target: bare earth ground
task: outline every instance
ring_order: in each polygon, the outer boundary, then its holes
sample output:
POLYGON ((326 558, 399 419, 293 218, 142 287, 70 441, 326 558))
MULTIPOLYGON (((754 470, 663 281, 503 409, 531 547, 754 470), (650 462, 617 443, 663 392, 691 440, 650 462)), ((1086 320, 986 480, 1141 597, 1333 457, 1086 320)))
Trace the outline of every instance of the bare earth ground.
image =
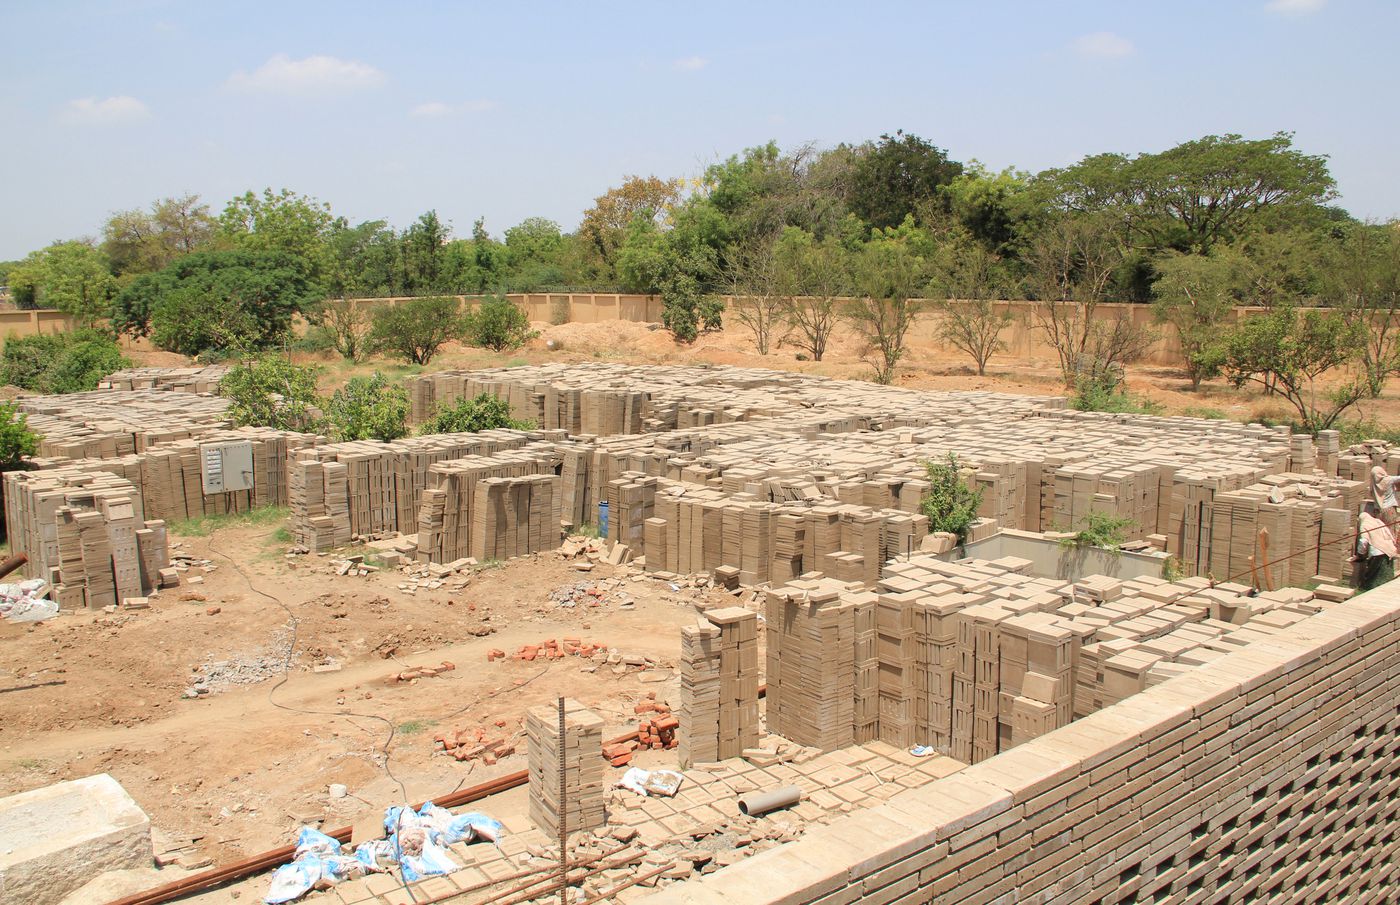
MULTIPOLYGON (((337 576, 325 557, 287 555, 273 537, 277 525, 231 525, 203 537, 174 537, 182 551, 216 564, 203 582, 164 592, 144 611, 68 615, 34 626, 0 626, 0 795, 104 771, 118 778, 166 836, 198 837, 197 853, 223 863, 288 842, 303 821, 338 827, 404 798, 416 801, 524 768, 524 756, 514 754, 492 767, 459 763, 433 749, 436 732, 481 726, 497 734, 520 734, 525 710, 566 693, 603 713, 611 737, 634 723, 632 705, 649 691, 676 702, 677 627, 693 619, 697 602, 731 600, 720 591, 679 589, 600 564, 586 577, 555 553, 529 557, 474 573, 465 589, 405 592, 395 571, 360 577, 337 576), (616 674, 606 666, 590 672, 581 660, 486 662, 486 652, 562 636, 578 636, 660 659, 666 682, 641 681, 647 673, 616 674), (636 604, 562 609, 547 599, 551 589, 619 573, 636 604), (183 696, 199 666, 221 662, 251 664, 267 678, 192 700, 183 696), (458 668, 411 684, 386 685, 385 678, 409 666, 435 665, 446 659, 458 668), (334 801, 327 795, 330 783, 346 784, 350 796, 334 801), (293 656, 282 678, 293 627, 293 656)), ((537 325, 542 335, 517 353, 502 355, 451 345, 424 370, 380 360, 351 365, 323 357, 325 389, 377 367, 395 376, 441 369, 559 361, 720 364, 787 369, 853 379, 868 377, 856 337, 840 333, 824 362, 799 362, 788 348, 760 357, 747 334, 731 332, 704 335, 691 347, 677 346, 666 332, 641 323, 537 325), (562 350, 546 351, 547 339, 563 342, 562 350)), ((900 385, 933 390, 987 390, 1044 395, 1063 393, 1053 362, 994 359, 986 377, 973 374, 965 359, 915 350, 903 364, 900 385)), ((1171 368, 1130 368, 1130 391, 1161 403, 1170 414, 1210 407, 1238 420, 1283 413, 1278 404, 1217 382, 1197 396, 1171 368)), ((1396 389, 1365 410, 1382 423, 1400 424, 1396 389)), ((179 357, 137 348, 137 363, 174 365, 179 357)), ((230 893, 211 893, 198 901, 229 901, 230 893)))

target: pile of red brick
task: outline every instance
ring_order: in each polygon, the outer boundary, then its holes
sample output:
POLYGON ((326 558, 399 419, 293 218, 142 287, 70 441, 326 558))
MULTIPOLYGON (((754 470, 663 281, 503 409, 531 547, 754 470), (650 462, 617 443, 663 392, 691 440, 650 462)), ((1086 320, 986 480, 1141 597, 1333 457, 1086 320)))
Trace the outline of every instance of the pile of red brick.
POLYGON ((676 734, 680 722, 667 703, 654 701, 654 695, 637 704, 634 709, 640 717, 637 740, 604 746, 603 754, 614 767, 629 764, 634 751, 644 749, 671 749, 677 746, 676 734))
MULTIPOLYGON (((520 647, 511 657, 518 660, 531 661, 538 659, 559 659, 566 656, 591 657, 597 652, 607 650, 607 645, 567 637, 562 639, 547 639, 537 644, 527 644, 520 647)), ((506 652, 498 648, 487 651, 488 662, 507 658, 506 652)))
POLYGON ((455 670, 455 664, 449 661, 444 661, 437 666, 413 667, 404 671, 388 675, 385 679, 385 684, 392 685, 410 682, 420 678, 433 677, 449 671, 455 670))
MULTIPOLYGON (((445 751, 458 761, 465 761, 479 759, 487 765, 493 765, 500 759, 516 752, 515 744, 503 737, 491 737, 485 729, 479 727, 473 730, 464 729, 436 735, 433 739, 439 750, 445 751)), ((497 729, 505 726, 505 720, 496 722, 497 729)))

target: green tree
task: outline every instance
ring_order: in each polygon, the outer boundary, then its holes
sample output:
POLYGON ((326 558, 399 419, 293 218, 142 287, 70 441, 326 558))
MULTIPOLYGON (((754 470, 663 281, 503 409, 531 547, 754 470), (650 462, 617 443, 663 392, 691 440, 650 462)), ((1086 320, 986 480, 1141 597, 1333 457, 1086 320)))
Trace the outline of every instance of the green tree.
POLYGON ((1369 393, 1364 376, 1346 381, 1327 391, 1318 382, 1330 372, 1347 367, 1360 359, 1365 329, 1336 310, 1311 309, 1301 312, 1290 306, 1280 306, 1262 315, 1246 318, 1225 336, 1223 371, 1237 387, 1252 381, 1272 388, 1297 411, 1299 427, 1313 434, 1331 428, 1340 416, 1369 393))
POLYGON ((114 305, 113 326, 134 336, 149 336, 158 348, 194 356, 207 350, 258 349, 277 343, 288 335, 294 315, 314 310, 321 297, 321 288, 309 278, 304 260, 283 253, 237 250, 214 252, 199 252, 180 258, 161 271, 140 276, 119 293, 114 305))
POLYGON ((483 300, 475 309, 468 312, 463 318, 464 332, 469 345, 488 348, 498 353, 519 348, 538 334, 531 330, 527 312, 506 297, 497 295, 483 300))
POLYGON ((411 363, 422 365, 428 364, 446 342, 460 336, 464 330, 460 301, 454 297, 422 297, 377 309, 373 315, 369 344, 372 349, 393 354, 411 363))
POLYGON ((882 134, 878 142, 861 148, 855 163, 850 196, 850 209, 870 226, 877 228, 895 228, 918 210, 921 204, 937 196, 940 189, 962 174, 962 164, 949 159, 946 152, 914 134, 899 130, 894 135, 882 134))
POLYGON ((1317 207, 1335 198, 1335 185, 1324 156, 1306 155, 1292 147, 1292 133, 1280 132, 1268 138, 1251 140, 1235 134, 1202 137, 1161 152, 1136 155, 1096 154, 1069 168, 1046 171, 1035 178, 1044 197, 1065 210, 1084 213, 1110 211, 1121 221, 1132 244, 1153 251, 1171 249, 1200 253, 1249 232, 1260 214, 1268 209, 1317 207))
POLYGON ((531 217, 505 231, 505 246, 511 274, 509 284, 513 291, 530 292, 564 285, 565 275, 562 259, 569 247, 557 223, 541 217, 531 217))
POLYGON ((372 297, 403 294, 403 283, 399 260, 400 251, 398 238, 382 219, 365 222, 353 227, 338 223, 327 238, 328 262, 326 277, 326 289, 334 297, 372 297))
POLYGON ((451 238, 450 228, 439 219, 435 210, 430 210, 419 217, 403 234, 401 240, 402 284, 404 293, 443 292, 443 250, 451 238))
POLYGON ((534 426, 531 422, 514 419, 511 415, 509 404, 503 400, 488 394, 482 394, 472 399, 462 398, 453 403, 440 404, 436 412, 419 427, 419 434, 460 433, 472 433, 500 428, 531 430, 534 426))
POLYGON ((230 400, 229 414, 238 426, 253 425, 292 431, 318 431, 323 423, 316 383, 321 370, 314 366, 299 366, 278 355, 271 354, 240 362, 230 369, 220 381, 218 394, 230 400))
POLYGON ((1217 251, 1209 255, 1186 255, 1170 252, 1157 262, 1158 277, 1152 286, 1156 300, 1153 305, 1156 322, 1171 324, 1178 336, 1193 392, 1199 391, 1202 381, 1218 375, 1224 353, 1220 340, 1225 328, 1232 322, 1240 279, 1237 258, 1231 253, 1217 251))
POLYGON ((407 420, 410 406, 407 392, 403 385, 392 383, 378 370, 369 377, 358 376, 351 378, 346 385, 336 390, 326 404, 326 419, 332 436, 338 441, 345 441, 373 439, 388 442, 408 435, 407 420))
POLYGON ((0 384, 17 387, 36 392, 44 392, 41 388, 46 372, 70 342, 69 335, 60 333, 50 333, 24 337, 12 336, 6 340, 0 355, 0 384))
POLYGON ((844 316, 865 342, 865 358, 875 369, 874 379, 879 384, 893 383, 897 365, 907 351, 906 336, 922 306, 919 296, 928 283, 927 261, 916 250, 917 231, 912 227, 912 216, 907 218, 899 230, 888 230, 878 234, 861 249, 855 260, 854 272, 857 297, 845 304, 844 316))
POLYGON ((55 243, 31 254, 11 269, 8 275, 11 292, 22 307, 51 307, 72 315, 80 325, 91 326, 107 316, 117 285, 105 256, 88 240, 77 240, 55 243))
POLYGON ((839 303, 853 292, 851 253, 832 236, 818 243, 811 233, 798 227, 788 227, 778 242, 775 251, 784 301, 784 316, 791 330, 786 341, 809 354, 814 361, 821 361, 839 320, 839 303))
POLYGON ((627 290, 660 295, 663 304, 662 321, 679 342, 694 342, 702 326, 707 329, 719 327, 722 307, 710 290, 717 266, 717 259, 713 247, 702 240, 702 231, 695 226, 695 221, 687 218, 686 225, 663 233, 650 218, 638 217, 632 223, 618 259, 618 270, 627 290))
POLYGON ((925 461, 929 489, 921 499, 920 510, 929 520, 929 533, 953 533, 959 544, 964 543, 972 523, 977 520, 983 494, 981 489, 972 490, 967 481, 973 470, 962 465, 955 454, 949 453, 944 461, 925 461))
POLYGON ((333 216, 329 204, 284 188, 275 193, 269 188, 259 195, 249 191, 229 201, 218 219, 220 237, 238 249, 266 253, 281 253, 303 261, 314 279, 324 279, 331 266, 330 238, 344 224, 333 216))

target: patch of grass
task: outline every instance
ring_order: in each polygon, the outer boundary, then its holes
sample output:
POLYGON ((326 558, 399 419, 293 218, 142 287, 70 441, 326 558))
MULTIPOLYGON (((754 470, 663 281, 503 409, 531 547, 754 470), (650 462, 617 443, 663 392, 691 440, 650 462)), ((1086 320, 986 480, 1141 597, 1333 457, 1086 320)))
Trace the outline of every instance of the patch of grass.
POLYGON ((406 735, 412 735, 423 731, 433 726, 435 722, 428 720, 410 720, 396 726, 396 730, 397 734, 406 735))
POLYGON ((270 542, 277 544, 289 544, 293 543, 294 538, 288 526, 282 525, 275 530, 269 537, 270 542))
POLYGON ((243 528, 267 526, 283 522, 289 517, 288 507, 268 506, 241 513, 210 515, 189 519, 174 521, 167 525, 171 535, 187 537, 205 537, 217 530, 228 528, 243 528))
POLYGON ((1217 408, 1206 406, 1190 406, 1181 410, 1180 414, 1185 417, 1200 418, 1214 420, 1230 420, 1229 415, 1224 411, 1217 408))
POLYGON ((574 527, 571 533, 573 534, 595 539, 603 537, 600 532, 598 526, 592 523, 585 523, 585 524, 574 527))
POLYGON ((20 769, 27 770, 33 770, 43 768, 44 762, 37 758, 24 758, 15 762, 15 766, 20 769))
POLYGON ((503 363, 502 367, 518 367, 528 365, 528 361, 523 358, 511 358, 503 363))
POLYGON ((1175 555, 1169 555, 1163 560, 1161 572, 1161 578, 1166 581, 1171 582, 1176 582, 1186 577, 1180 561, 1175 555))
POLYGON ((1392 445, 1400 445, 1400 428, 1384 426, 1371 417, 1341 423, 1337 427, 1341 435, 1340 440, 1342 447, 1354 445, 1367 440, 1377 439, 1382 440, 1392 445))

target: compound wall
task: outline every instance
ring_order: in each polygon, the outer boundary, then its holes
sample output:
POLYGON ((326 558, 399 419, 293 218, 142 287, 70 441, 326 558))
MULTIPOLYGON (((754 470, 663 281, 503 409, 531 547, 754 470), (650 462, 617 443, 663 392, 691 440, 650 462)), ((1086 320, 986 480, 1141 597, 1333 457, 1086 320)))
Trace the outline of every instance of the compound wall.
POLYGON ((1393 583, 1291 627, 1281 633, 958 773, 905 793, 701 880, 674 885, 644 900, 657 905, 716 905, 729 902, 838 905, 845 903, 1039 903, 1400 902, 1400 583, 1393 583))

